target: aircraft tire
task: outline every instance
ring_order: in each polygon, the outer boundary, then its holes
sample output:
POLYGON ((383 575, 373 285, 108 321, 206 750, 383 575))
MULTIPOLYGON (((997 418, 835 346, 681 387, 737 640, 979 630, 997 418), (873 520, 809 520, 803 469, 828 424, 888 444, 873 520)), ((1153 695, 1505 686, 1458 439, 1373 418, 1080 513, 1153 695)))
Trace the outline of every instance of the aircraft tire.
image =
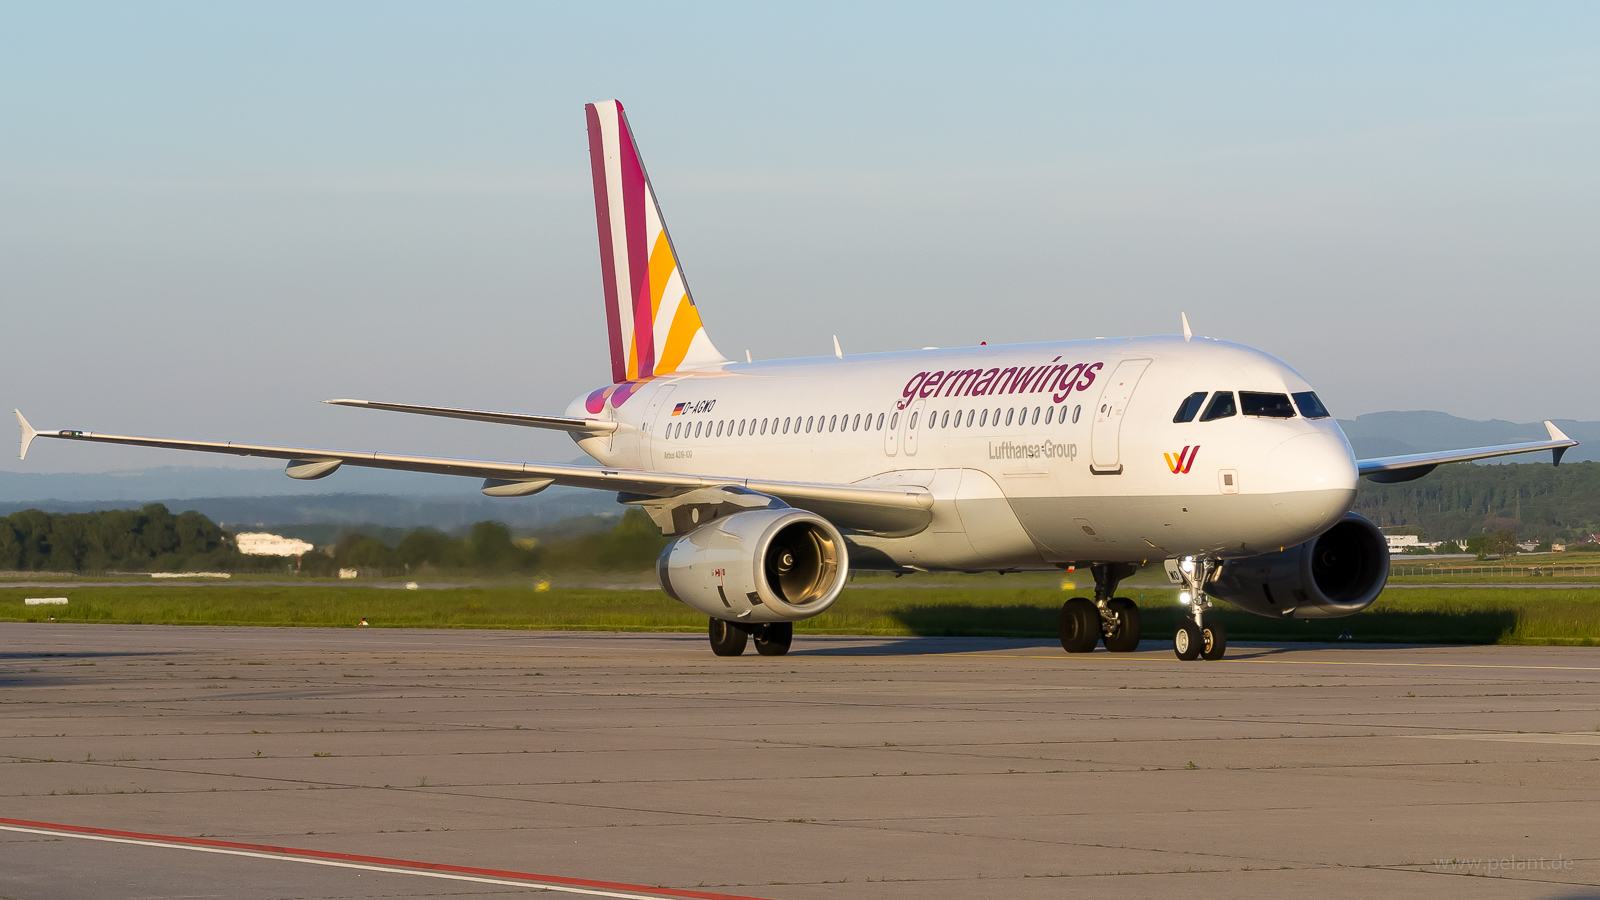
POLYGON ((786 654, 791 647, 793 634, 793 623, 784 622, 768 624, 759 628, 755 635, 755 645, 759 654, 765 656, 781 656, 786 654))
POLYGON ((1117 622, 1112 632, 1104 635, 1104 645, 1109 652, 1131 652, 1137 650, 1141 638, 1142 618, 1138 607, 1130 598, 1118 597, 1110 600, 1108 606, 1116 616, 1117 622))
POLYGON ((1174 652, 1179 660, 1190 661, 1197 659, 1200 655, 1202 646, 1202 636, 1199 628, 1191 621, 1185 621, 1178 628, 1174 638, 1174 652))
POLYGON ((1226 652, 1227 640, 1225 629, 1221 623, 1208 622, 1202 630, 1201 637, 1202 657, 1207 660, 1213 661, 1222 659, 1226 652))
POLYGON ((1085 598, 1072 598, 1064 603, 1060 616, 1060 638, 1063 649, 1070 653, 1091 653, 1099 642, 1101 633, 1099 610, 1093 602, 1085 598))
POLYGON ((745 652, 749 634, 736 625, 726 620, 711 618, 709 621, 708 634, 713 653, 718 656, 740 656, 745 652))

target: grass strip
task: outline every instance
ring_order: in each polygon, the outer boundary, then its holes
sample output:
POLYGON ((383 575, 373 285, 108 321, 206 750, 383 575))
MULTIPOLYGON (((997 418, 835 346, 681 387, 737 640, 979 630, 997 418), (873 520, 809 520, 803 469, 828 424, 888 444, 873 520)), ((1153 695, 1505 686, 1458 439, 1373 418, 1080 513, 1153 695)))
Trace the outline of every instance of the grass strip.
MULTIPOLYGON (((141 624, 356 627, 363 618, 374 627, 396 627, 698 632, 705 628, 705 618, 655 590, 552 589, 547 591, 495 586, 409 591, 334 585, 260 586, 226 584, 72 588, 62 592, 71 599, 67 606, 26 607, 22 600, 40 589, 0 589, 0 621, 141 624)), ((1548 590, 1420 588, 1386 594, 1372 608, 1356 616, 1329 620, 1280 620, 1260 618, 1223 606, 1213 613, 1237 640, 1334 641, 1344 633, 1361 642, 1549 644, 1600 644, 1600 589, 1552 589, 1548 590)), ((879 587, 849 589, 827 613, 796 624, 800 633, 902 636, 997 636, 1050 638, 1056 635, 1060 603, 1071 594, 1047 587, 879 587)), ((1137 591, 1147 637, 1161 639, 1174 630, 1183 614, 1171 591, 1137 591)))

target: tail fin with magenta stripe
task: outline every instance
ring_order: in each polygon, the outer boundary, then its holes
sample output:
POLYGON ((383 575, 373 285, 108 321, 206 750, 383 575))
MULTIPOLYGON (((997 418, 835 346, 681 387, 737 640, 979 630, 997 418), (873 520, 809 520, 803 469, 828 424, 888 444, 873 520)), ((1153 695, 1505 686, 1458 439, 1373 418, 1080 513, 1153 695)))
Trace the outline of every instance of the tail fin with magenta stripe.
POLYGON ((609 336, 613 381, 618 385, 676 372, 714 369, 731 362, 716 349, 705 332, 635 144, 621 103, 606 99, 586 106, 609 336))

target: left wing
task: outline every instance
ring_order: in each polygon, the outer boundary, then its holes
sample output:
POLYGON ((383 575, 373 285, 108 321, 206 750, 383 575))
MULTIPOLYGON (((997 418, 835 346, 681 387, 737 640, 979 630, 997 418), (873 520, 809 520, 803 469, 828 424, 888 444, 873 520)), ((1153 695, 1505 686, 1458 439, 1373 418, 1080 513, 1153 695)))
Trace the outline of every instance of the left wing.
POLYGON ((1397 483, 1417 479, 1429 473, 1441 464, 1491 458, 1543 450, 1553 450, 1553 463, 1558 465, 1565 451, 1579 443, 1563 433, 1550 421, 1544 421, 1551 440, 1517 443, 1470 449, 1424 453, 1357 460, 1359 474, 1379 483, 1397 483))
POLYGON ((36 437, 172 449, 289 460, 286 474, 301 481, 326 477, 344 465, 485 478, 483 491, 492 496, 530 495, 553 484, 620 492, 644 497, 668 498, 707 487, 734 486, 776 497, 791 505, 818 513, 844 528, 882 535, 909 535, 923 530, 931 520, 933 496, 924 488, 793 482, 660 472, 618 468, 418 456, 386 453, 97 433, 76 430, 38 431, 16 410, 22 433, 21 458, 36 437))

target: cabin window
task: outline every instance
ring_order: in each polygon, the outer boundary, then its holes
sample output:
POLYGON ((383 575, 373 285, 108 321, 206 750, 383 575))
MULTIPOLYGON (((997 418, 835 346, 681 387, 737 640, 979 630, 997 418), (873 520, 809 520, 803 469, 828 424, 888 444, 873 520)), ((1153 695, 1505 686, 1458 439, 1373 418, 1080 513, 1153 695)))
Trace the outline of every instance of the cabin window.
MULTIPOLYGON (((1006 422, 1007 427, 1011 426, 1014 418, 1015 409, 1007 409, 1006 422)), ((998 419, 998 412, 997 417, 998 419)))
POLYGON ((741 419, 739 422, 738 435, 743 437, 744 433, 746 424, 746 420, 741 419))
POLYGON ((1208 394, 1204 390, 1192 394, 1183 400, 1173 418, 1173 423, 1187 423, 1192 421, 1199 412, 1208 394))
MULTIPOLYGON (((852 429, 854 431, 859 431, 861 423, 861 414, 855 414, 852 429)), ((870 415, 869 420, 870 422, 870 415)))
POLYGON ((723 428, 724 422, 720 420, 717 422, 716 433, 716 437, 721 437, 723 433, 723 428))
POLYGON ((1200 417, 1200 421, 1207 422, 1236 415, 1237 411, 1233 393, 1228 390, 1216 393, 1200 417))
POLYGON ((704 422, 702 421, 697 421, 695 427, 694 438, 700 438, 704 422))
POLYGON ((962 424, 962 419, 965 412, 961 410, 956 410, 953 421, 953 427, 960 428, 962 424))
POLYGON ((982 412, 979 423, 979 427, 986 426, 988 417, 988 412, 985 408, 982 412))
POLYGON ((783 422, 783 434, 788 434, 790 430, 791 421, 791 417, 786 417, 783 422))
POLYGON ((1032 418, 1030 424, 1036 425, 1039 424, 1042 408, 1036 407, 1033 412, 1032 418))
POLYGON ((815 416, 811 417, 807 417, 805 428, 805 433, 811 433, 815 422, 815 416))
POLYGON ((877 420, 876 430, 883 430, 885 422, 885 413, 880 413, 877 420))
POLYGON ((760 422, 760 429, 759 434, 764 435, 767 433, 769 418, 763 418, 760 422))
POLYGON ((993 411, 994 427, 999 427, 1001 419, 1001 410, 998 408, 993 411))
POLYGON ((1081 405, 1074 406, 1072 417, 1072 421, 1074 424, 1078 423, 1081 412, 1081 405))
POLYGON ((899 414, 897 411, 891 418, 889 425, 890 429, 893 430, 898 428, 898 422, 899 414))
POLYGON ((1309 419, 1325 418, 1331 415, 1314 392, 1296 392, 1292 396, 1295 404, 1298 408, 1301 415, 1309 419))
POLYGON ((1054 407, 1050 407, 1045 409, 1045 424, 1048 425, 1052 423, 1054 412, 1054 407))
POLYGON ((915 431, 919 414, 920 413, 915 412, 911 414, 908 423, 908 430, 915 431))
POLYGON ((950 419, 950 411, 944 411, 941 416, 940 427, 948 427, 950 419))
POLYGON ((838 419, 837 415, 830 416, 828 429, 830 433, 835 431, 836 429, 838 419))

